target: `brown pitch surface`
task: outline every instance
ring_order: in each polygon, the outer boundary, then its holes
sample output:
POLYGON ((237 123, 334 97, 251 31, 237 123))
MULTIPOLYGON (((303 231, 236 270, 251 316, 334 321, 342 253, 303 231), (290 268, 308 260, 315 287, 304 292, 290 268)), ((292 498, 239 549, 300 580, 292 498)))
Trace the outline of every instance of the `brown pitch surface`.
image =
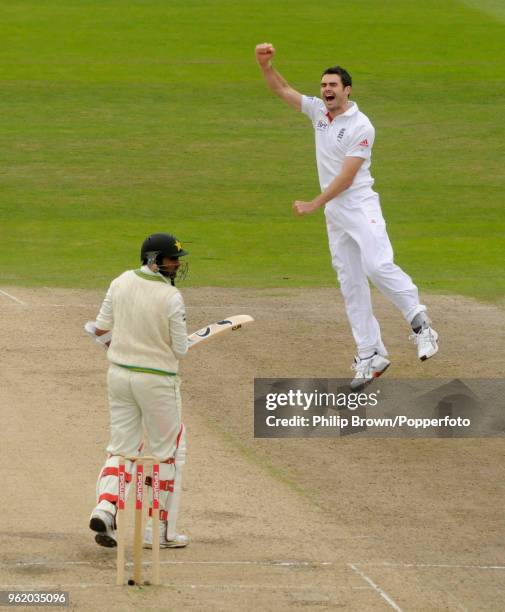
MULTIPOLYGON (((3 349, 0 360, 2 427, 0 436, 3 482, 2 525, 0 529, 0 589, 55 588, 70 591, 71 610, 325 610, 502 610, 505 597, 504 439, 371 440, 367 439, 254 440, 253 435, 253 377, 348 377, 354 348, 337 289, 290 290, 184 289, 190 330, 233 314, 249 313, 257 320, 253 325, 194 348, 182 365, 184 414, 189 438, 179 528, 192 539, 187 550, 162 550, 161 587, 114 587, 114 552, 97 546, 88 527, 97 473, 103 461, 108 432, 105 378, 107 363, 104 352, 82 333, 83 322, 94 318, 103 295, 96 291, 1 287, 23 305, 0 293, 0 319, 3 349)), ((380 296, 375 294, 376 311, 393 361, 387 377, 503 377, 505 370, 505 312, 501 308, 454 296, 425 296, 442 341, 440 355, 421 365, 407 340, 409 329, 397 311, 380 296)), ((145 578, 149 578, 150 551, 145 551, 145 578)))

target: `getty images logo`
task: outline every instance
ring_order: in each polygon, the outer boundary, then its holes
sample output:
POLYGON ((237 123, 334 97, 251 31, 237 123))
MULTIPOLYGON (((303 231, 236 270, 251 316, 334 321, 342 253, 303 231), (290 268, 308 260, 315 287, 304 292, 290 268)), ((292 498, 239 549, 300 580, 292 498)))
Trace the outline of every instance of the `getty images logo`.
POLYGON ((379 391, 369 393, 343 392, 334 393, 330 392, 321 392, 317 390, 308 393, 298 389, 291 389, 286 392, 278 393, 267 393, 265 397, 265 406, 266 410, 271 411, 286 407, 298 409, 305 411, 315 408, 344 408, 350 410, 356 410, 361 408, 378 406, 378 395, 379 391))

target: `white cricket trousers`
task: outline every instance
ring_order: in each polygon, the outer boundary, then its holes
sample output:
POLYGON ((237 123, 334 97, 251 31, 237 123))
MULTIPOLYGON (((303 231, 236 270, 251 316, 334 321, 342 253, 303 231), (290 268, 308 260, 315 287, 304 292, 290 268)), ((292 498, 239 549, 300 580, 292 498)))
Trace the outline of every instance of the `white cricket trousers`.
MULTIPOLYGON (((185 451, 184 430, 181 420, 180 378, 176 376, 168 376, 132 371, 112 364, 109 368, 107 379, 110 416, 110 439, 107 449, 109 455, 97 479, 97 503, 101 509, 114 513, 117 496, 118 456, 139 456, 143 447, 144 427, 147 434, 151 454, 164 460, 160 465, 160 508, 168 507, 170 495, 174 488, 174 481, 176 474, 175 464, 181 440, 185 451)), ((126 464, 128 488, 131 481, 134 465, 127 460, 126 464)))
POLYGON ((111 434, 107 452, 112 455, 136 455, 143 438, 143 423, 149 440, 150 451, 153 455, 162 458, 168 458, 174 455, 177 438, 181 425, 181 411, 180 380, 179 376, 167 376, 133 371, 111 364, 107 376, 111 434))
POLYGON ((360 357, 367 357, 376 352, 386 357, 387 351, 382 340, 379 325, 373 313, 370 289, 368 279, 400 310, 409 324, 418 313, 425 311, 426 307, 419 303, 418 290, 410 278, 393 260, 393 250, 387 233, 378 195, 376 194, 357 203, 343 200, 331 202, 326 206, 325 213, 332 264, 337 274, 348 318, 360 357))

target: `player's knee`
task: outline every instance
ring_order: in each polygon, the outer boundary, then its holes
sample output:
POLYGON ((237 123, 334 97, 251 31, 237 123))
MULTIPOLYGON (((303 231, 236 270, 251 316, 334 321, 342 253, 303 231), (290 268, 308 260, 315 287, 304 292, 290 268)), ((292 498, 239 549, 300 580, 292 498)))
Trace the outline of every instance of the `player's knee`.
POLYGON ((363 266, 366 274, 369 279, 373 282, 380 281, 384 276, 388 274, 388 263, 379 261, 372 261, 370 262, 364 262, 363 266))

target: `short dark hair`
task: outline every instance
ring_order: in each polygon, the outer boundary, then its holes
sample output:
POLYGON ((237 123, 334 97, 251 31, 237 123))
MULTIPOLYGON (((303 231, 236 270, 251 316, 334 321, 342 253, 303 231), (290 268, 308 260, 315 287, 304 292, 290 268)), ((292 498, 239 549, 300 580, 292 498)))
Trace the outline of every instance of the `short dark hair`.
POLYGON ((344 87, 352 86, 352 78, 350 74, 343 68, 339 66, 335 66, 326 69, 321 76, 328 74, 336 74, 340 76, 342 83, 344 87))

